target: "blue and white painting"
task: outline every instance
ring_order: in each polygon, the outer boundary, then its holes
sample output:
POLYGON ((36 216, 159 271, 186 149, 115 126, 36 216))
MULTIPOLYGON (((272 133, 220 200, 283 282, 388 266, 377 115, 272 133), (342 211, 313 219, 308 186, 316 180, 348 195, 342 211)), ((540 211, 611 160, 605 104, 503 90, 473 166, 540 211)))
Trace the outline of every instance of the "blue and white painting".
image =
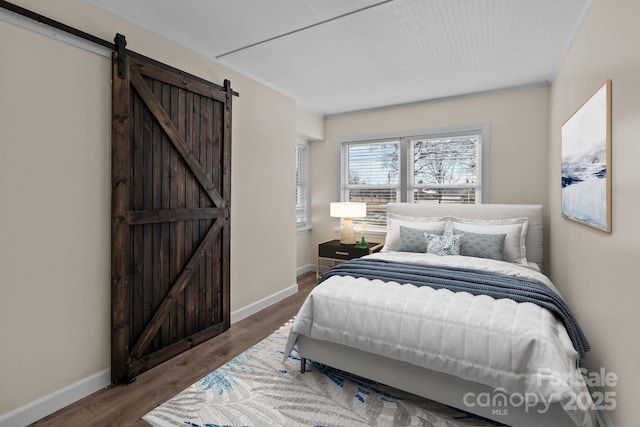
POLYGON ((609 113, 610 81, 607 81, 562 127, 562 175, 561 179, 562 191, 562 215, 566 217, 606 231, 610 231, 610 217, 609 206, 610 188, 609 184, 610 166, 607 161, 610 148, 610 126, 609 113))

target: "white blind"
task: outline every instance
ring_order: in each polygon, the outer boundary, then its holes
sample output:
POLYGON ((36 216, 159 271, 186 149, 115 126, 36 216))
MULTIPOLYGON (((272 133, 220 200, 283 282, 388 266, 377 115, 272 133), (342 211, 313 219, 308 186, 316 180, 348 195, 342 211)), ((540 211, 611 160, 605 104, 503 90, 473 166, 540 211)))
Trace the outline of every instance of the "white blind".
POLYGON ((296 146, 296 223, 298 228, 303 228, 308 226, 308 204, 309 206, 308 196, 309 192, 308 187, 308 145, 298 144, 296 146))
POLYGON ((343 154, 345 162, 345 169, 343 173, 348 179, 343 188, 343 200, 354 202, 363 202, 367 204, 367 219, 354 219, 354 223, 358 224, 366 221, 369 228, 374 230, 386 227, 386 203, 399 201, 400 187, 400 166, 399 157, 400 140, 395 141, 346 143, 343 147, 343 154))
POLYGON ((349 144, 346 146, 348 163, 348 185, 351 187, 362 186, 397 186, 399 177, 398 176, 399 171, 398 152, 399 141, 394 142, 374 143, 359 143, 349 144))

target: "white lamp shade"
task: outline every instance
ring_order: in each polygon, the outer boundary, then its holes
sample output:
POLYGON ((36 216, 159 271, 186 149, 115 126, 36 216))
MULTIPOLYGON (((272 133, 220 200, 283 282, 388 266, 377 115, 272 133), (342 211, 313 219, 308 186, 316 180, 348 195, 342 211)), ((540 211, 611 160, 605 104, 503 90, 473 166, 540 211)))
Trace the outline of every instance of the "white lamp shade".
POLYGON ((330 202, 330 216, 333 217, 347 218, 362 217, 366 217, 366 203, 350 202, 330 202))

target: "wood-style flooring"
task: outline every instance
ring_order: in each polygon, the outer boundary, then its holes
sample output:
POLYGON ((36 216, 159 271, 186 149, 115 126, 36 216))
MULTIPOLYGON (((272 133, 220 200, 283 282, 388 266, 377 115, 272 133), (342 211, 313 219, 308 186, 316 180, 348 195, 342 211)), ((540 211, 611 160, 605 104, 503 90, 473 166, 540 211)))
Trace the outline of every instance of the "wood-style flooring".
POLYGON ((251 316, 232 325, 229 330, 139 375, 134 383, 126 385, 111 386, 97 392, 36 422, 32 426, 90 427, 123 426, 149 426, 140 418, 148 412, 206 375, 265 338, 296 314, 303 301, 316 283, 315 271, 298 277, 299 289, 298 293, 251 316))

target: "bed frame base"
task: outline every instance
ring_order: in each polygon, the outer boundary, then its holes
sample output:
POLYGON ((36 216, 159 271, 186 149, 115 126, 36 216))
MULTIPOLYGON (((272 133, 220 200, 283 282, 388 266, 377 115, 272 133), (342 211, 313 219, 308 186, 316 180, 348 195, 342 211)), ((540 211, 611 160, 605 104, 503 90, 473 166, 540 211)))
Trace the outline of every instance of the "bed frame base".
MULTIPOLYGON (((376 381, 483 417, 508 425, 520 427, 538 427, 542 426, 567 427, 575 427, 574 423, 558 403, 551 404, 546 413, 538 413, 537 408, 531 408, 527 411, 522 407, 507 406, 493 407, 474 406, 470 407, 464 403, 464 396, 473 392, 475 397, 484 392, 493 397, 493 388, 477 383, 472 382, 450 375, 352 348, 328 342, 315 340, 300 334, 297 339, 298 353, 301 358, 301 373, 306 372, 306 359, 308 358, 320 363, 376 381)), ((475 403, 475 398, 467 400, 475 403)))

